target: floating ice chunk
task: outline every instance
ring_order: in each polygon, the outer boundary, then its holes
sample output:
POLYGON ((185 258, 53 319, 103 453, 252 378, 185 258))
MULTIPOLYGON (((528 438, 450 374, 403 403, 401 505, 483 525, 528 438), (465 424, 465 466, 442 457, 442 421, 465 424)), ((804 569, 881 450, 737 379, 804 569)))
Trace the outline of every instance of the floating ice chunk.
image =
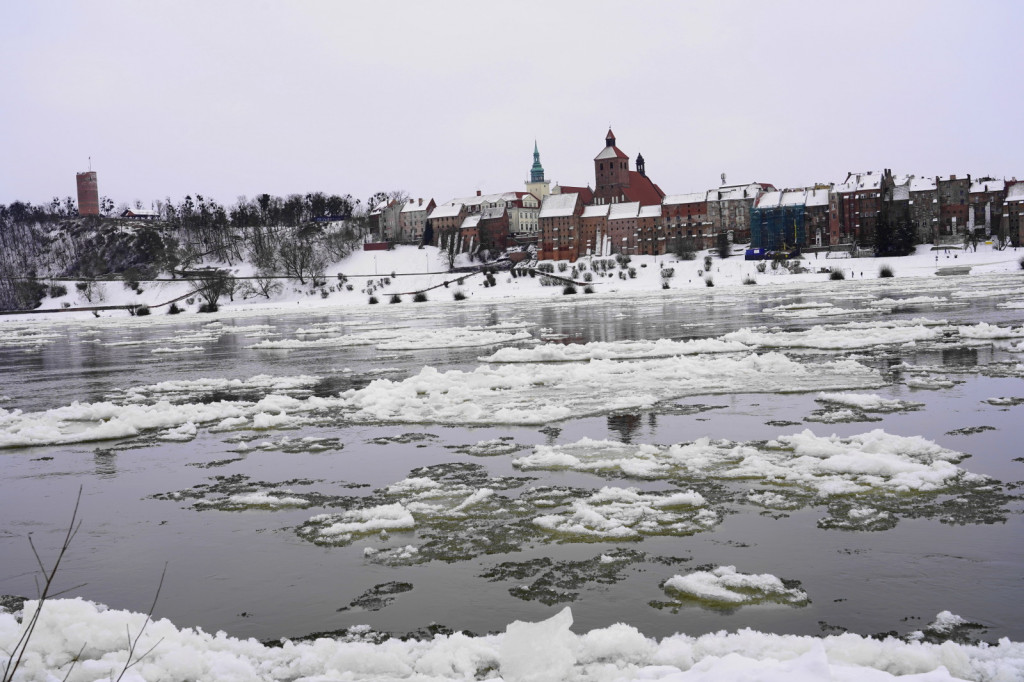
POLYGON ((645 493, 633 488, 605 487, 586 498, 573 501, 570 509, 562 513, 535 517, 533 523, 540 528, 564 535, 591 538, 635 539, 645 535, 687 535, 702 531, 716 524, 720 518, 714 511, 699 508, 706 504, 703 496, 693 491, 674 493, 645 493))
POLYGON ((721 341, 714 339, 697 339, 681 341, 666 339, 611 342, 595 342, 584 344, 547 344, 531 348, 503 348, 486 357, 478 358, 483 362, 506 363, 559 362, 580 362, 598 359, 613 360, 668 357, 710 353, 729 353, 749 351, 750 347, 741 343, 721 341))
POLYGON ((878 373, 852 360, 804 365, 776 352, 741 357, 687 356, 629 362, 602 360, 564 365, 541 364, 482 366, 469 373, 459 370, 440 372, 432 367, 424 367, 420 373, 400 381, 378 379, 361 389, 342 392, 339 403, 352 411, 351 418, 362 421, 475 424, 493 423, 544 424, 564 419, 623 410, 648 408, 660 401, 701 394, 794 391, 867 388, 882 385, 878 373))
POLYGON ((850 406, 866 412, 876 412, 885 413, 902 411, 922 407, 922 403, 883 398, 875 394, 841 393, 819 393, 814 400, 819 402, 850 406))
POLYGON ((375 534, 382 530, 412 530, 415 526, 415 519, 406 507, 398 503, 360 509, 348 510, 340 514, 324 514, 312 517, 306 532, 322 540, 330 542, 347 543, 357 536, 375 534))
POLYGON ((722 338, 731 341, 735 341, 753 346, 776 348, 812 348, 828 350, 846 350, 868 348, 881 345, 902 344, 912 341, 922 341, 935 339, 941 337, 941 330, 923 325, 903 326, 866 325, 861 328, 816 326, 804 331, 760 331, 748 328, 725 334, 722 338))
POLYGON ((676 598, 692 599, 715 604, 741 605, 774 602, 796 604, 808 602, 808 595, 801 589, 787 588, 779 578, 770 574, 743 574, 737 572, 735 566, 720 566, 709 571, 697 571, 684 575, 677 575, 667 580, 664 584, 665 592, 676 598))
POLYGON ((958 326, 957 329, 961 337, 965 338, 980 339, 1003 339, 1024 337, 1024 327, 1018 327, 1014 328, 1006 327, 1002 327, 984 322, 979 322, 977 325, 958 326))
POLYGON ((202 352, 204 347, 198 346, 189 346, 187 347, 159 347, 152 350, 151 353, 156 354, 174 354, 181 353, 202 352))
POLYGON ((190 421, 180 426, 162 431, 158 437, 162 440, 186 442, 195 438, 197 434, 197 426, 190 421))

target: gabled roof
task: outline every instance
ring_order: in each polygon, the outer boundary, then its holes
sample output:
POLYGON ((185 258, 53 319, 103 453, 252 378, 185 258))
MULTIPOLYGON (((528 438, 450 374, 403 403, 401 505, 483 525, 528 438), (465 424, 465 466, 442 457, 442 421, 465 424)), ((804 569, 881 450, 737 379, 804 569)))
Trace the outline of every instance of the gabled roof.
POLYGON ((599 205, 593 205, 585 206, 582 216, 583 218, 600 217, 607 217, 609 212, 610 204, 601 204, 599 205))
POLYGON ((573 193, 579 194, 583 204, 589 204, 593 202, 593 191, 588 187, 580 187, 564 186, 560 185, 559 187, 560 193, 564 194, 573 193))
POLYGON ((629 171, 629 180, 630 183, 628 187, 623 188, 623 192, 630 201, 638 202, 643 205, 660 205, 665 196, 661 188, 652 181, 647 176, 635 171, 629 171))
POLYGON ((701 192, 682 194, 672 195, 664 197, 663 202, 664 205, 678 205, 694 203, 701 203, 706 201, 707 197, 707 191, 701 192))
POLYGON ((546 196, 539 213, 539 218, 561 217, 572 216, 579 200, 579 195, 575 193, 567 194, 554 194, 546 196))
POLYGON ((464 205, 460 203, 447 203, 436 207, 429 215, 430 219, 458 216, 464 208, 464 205))
POLYGON ((421 204, 419 204, 416 199, 409 199, 409 200, 402 209, 402 213, 406 213, 420 211, 426 211, 430 210, 430 204, 435 200, 431 199, 421 204))
POLYGON ((615 158, 626 159, 627 161, 629 157, 616 146, 606 146, 595 158, 594 160, 603 160, 615 158))
POLYGON ((608 216, 608 221, 623 219, 635 218, 639 215, 640 202, 627 202, 629 203, 609 204, 610 208, 608 216))
POLYGON ((493 220, 502 218, 506 213, 506 207, 488 207, 483 209, 480 215, 482 220, 493 220))

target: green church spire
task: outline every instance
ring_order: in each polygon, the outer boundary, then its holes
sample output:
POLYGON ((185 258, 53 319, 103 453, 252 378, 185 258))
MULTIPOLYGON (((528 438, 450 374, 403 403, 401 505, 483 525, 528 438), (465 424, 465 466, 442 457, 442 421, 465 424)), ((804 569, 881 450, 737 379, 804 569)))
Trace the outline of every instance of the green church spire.
POLYGON ((535 141, 535 147, 533 155, 534 160, 531 169, 531 182, 544 182, 544 170, 541 164, 540 159, 539 152, 536 140, 535 141))

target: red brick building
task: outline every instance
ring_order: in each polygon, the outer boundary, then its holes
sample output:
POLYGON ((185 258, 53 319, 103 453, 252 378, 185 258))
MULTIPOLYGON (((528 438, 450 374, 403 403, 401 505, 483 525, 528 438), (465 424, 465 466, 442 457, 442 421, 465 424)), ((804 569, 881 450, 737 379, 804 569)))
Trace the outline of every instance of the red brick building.
POLYGON ((97 177, 97 173, 93 171, 86 171, 88 172, 77 173, 76 178, 78 202, 78 211, 79 215, 100 215, 97 177))
POLYGON ((610 128, 605 138, 605 147, 594 159, 596 185, 593 203, 604 204, 636 202, 642 205, 660 205, 666 194, 646 176, 645 163, 642 154, 637 156, 636 171, 629 171, 629 157, 616 146, 616 138, 610 128))
POLYGON ((541 235, 538 259, 568 260, 575 261, 580 254, 579 239, 581 235, 581 218, 584 206, 578 193, 552 194, 545 197, 539 215, 540 231, 541 235))
POLYGON ((581 216, 581 232, 579 242, 579 256, 589 255, 602 256, 610 254, 608 234, 608 223, 607 219, 610 207, 608 204, 596 205, 586 206, 581 216))
POLYGON ((703 244, 704 235, 711 232, 711 224, 708 213, 708 192, 699 192, 686 194, 666 196, 663 201, 661 208, 661 214, 667 244, 665 248, 671 252, 681 245, 683 239, 688 238, 696 239, 698 243, 703 244))
POLYGON ((856 243, 860 245, 874 245, 878 228, 884 221, 884 198, 887 193, 891 194, 895 184, 890 171, 886 170, 882 172, 869 171, 865 173, 848 173, 846 180, 835 189, 839 199, 840 225, 839 243, 856 243))

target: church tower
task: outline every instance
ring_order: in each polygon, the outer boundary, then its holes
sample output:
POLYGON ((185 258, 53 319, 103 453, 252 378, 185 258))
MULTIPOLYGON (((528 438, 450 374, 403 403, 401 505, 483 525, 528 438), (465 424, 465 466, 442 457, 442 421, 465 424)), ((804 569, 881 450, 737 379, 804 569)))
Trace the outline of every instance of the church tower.
POLYGON ((543 201, 544 197, 550 195, 550 183, 544 177, 544 170, 541 164, 537 143, 535 140, 535 148, 533 154, 533 163, 530 173, 530 179, 526 184, 526 190, 535 196, 539 201, 543 201))
POLYGON ((614 134, 610 128, 606 136, 604 149, 595 157, 594 162, 596 182, 595 197, 602 199, 601 203, 617 203, 625 200, 625 189, 629 187, 629 160, 627 155, 617 148, 614 134))

